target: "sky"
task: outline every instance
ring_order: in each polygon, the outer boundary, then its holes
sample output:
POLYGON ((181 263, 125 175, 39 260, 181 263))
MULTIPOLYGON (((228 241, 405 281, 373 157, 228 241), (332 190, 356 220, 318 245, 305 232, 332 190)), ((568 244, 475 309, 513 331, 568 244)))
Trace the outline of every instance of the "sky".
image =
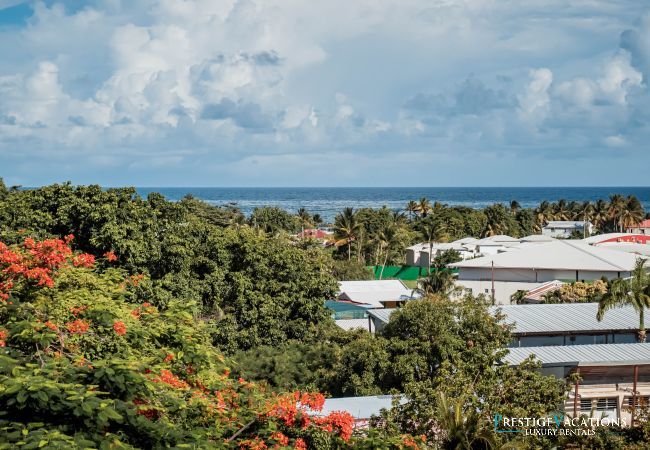
POLYGON ((0 175, 8 185, 34 186, 69 180, 76 184, 163 186, 647 186, 650 163, 650 2, 597 0, 324 0, 152 0, 38 1, 0 0, 0 175))

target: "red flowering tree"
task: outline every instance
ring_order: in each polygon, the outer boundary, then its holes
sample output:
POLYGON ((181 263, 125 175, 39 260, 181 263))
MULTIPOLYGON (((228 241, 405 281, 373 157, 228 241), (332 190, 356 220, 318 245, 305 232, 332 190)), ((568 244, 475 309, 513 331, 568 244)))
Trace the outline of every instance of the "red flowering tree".
MULTIPOLYGON (((35 448, 149 448, 168 447, 262 449, 271 448, 373 448, 373 442, 381 442, 384 447, 405 448, 405 442, 400 436, 355 436, 352 417, 343 411, 319 416, 325 398, 321 394, 308 392, 270 393, 264 386, 231 377, 227 361, 212 344, 209 327, 192 314, 194 305, 172 301, 167 310, 161 311, 148 303, 135 303, 133 290, 142 279, 112 268, 97 272, 92 255, 76 254, 68 247, 72 237, 41 241, 27 239, 20 245, 0 245, 0 446, 35 448)), ((118 256, 105 254, 103 261, 109 262, 118 256)))

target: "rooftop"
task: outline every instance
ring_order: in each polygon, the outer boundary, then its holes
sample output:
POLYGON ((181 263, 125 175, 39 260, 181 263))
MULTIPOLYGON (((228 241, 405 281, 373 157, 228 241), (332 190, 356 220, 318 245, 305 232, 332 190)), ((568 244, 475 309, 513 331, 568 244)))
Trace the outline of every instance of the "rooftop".
POLYGON ((369 324, 369 319, 339 319, 335 321, 336 325, 342 329, 347 331, 355 329, 361 329, 368 330, 369 324))
POLYGON ((601 247, 594 247, 580 240, 558 240, 551 242, 522 248, 516 252, 505 252, 450 264, 450 267, 467 268, 490 268, 493 262, 495 268, 526 269, 542 269, 596 271, 631 271, 634 267, 636 259, 634 255, 601 247))
POLYGON ((602 321, 598 321, 596 317, 598 308, 598 303, 562 303, 556 304, 505 305, 498 307, 494 306, 490 308, 493 313, 500 309, 507 316, 505 322, 515 324, 514 334, 546 334, 568 332, 578 332, 620 330, 637 330, 639 322, 639 316, 631 306, 624 306, 612 309, 606 312, 602 321))
POLYGON ((549 221, 544 228, 582 228, 585 224, 589 224, 589 222, 581 221, 549 221))
POLYGON ((529 347, 511 348, 509 354, 504 357, 503 362, 512 365, 518 365, 531 355, 535 355, 542 363, 543 367, 573 366, 577 367, 600 366, 617 366, 650 364, 650 343, 634 343, 630 344, 601 344, 565 346, 529 347))
POLYGON ((367 314, 373 318, 377 319, 384 323, 388 323, 390 316, 397 308, 386 308, 382 309, 373 309, 367 310, 367 314))
POLYGON ((396 301, 411 297, 413 291, 407 287, 399 280, 370 280, 366 281, 343 281, 339 282, 340 290, 338 297, 341 300, 347 300, 355 303, 371 305, 374 307, 383 307, 381 302, 388 301, 396 301))
MULTIPOLYGON (((357 420, 369 419, 373 416, 379 415, 382 409, 392 409, 393 395, 379 395, 377 396, 346 397, 338 398, 330 398, 326 399, 323 408, 317 415, 326 415, 332 412, 339 411, 345 411, 351 414, 357 420)), ((399 403, 403 403, 407 400, 401 398, 399 403)))

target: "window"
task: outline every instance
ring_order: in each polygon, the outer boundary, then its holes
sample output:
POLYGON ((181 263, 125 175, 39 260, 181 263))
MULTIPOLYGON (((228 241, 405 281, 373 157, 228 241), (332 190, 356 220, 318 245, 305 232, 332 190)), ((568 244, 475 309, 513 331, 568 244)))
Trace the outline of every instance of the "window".
MULTIPOLYGON (((646 407, 650 404, 650 397, 648 396, 644 396, 638 395, 637 394, 636 399, 637 406, 646 407)), ((628 397, 625 397, 624 401, 624 405, 629 406, 633 406, 632 400, 632 396, 628 397)))
POLYGON ((616 410, 617 408, 617 398, 598 398, 597 401, 596 411, 609 411, 616 410))
POLYGON ((583 412, 588 412, 592 410, 592 399, 580 399, 580 410, 583 412))

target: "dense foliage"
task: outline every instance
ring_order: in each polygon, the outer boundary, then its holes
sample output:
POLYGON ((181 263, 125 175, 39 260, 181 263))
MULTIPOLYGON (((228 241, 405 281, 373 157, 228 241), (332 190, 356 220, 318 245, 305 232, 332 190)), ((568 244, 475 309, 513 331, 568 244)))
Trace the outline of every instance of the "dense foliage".
MULTIPOLYGON (((374 335, 361 330, 346 332, 336 328, 324 303, 336 291, 336 279, 372 279, 366 265, 400 264, 404 247, 416 242, 505 233, 520 236, 533 233, 550 215, 540 220, 541 211, 497 205, 480 210, 448 206, 422 199, 401 213, 385 209, 344 210, 335 221, 335 246, 328 248, 310 240, 293 238, 289 235, 323 221, 303 210, 294 215, 275 208, 259 208, 247 219, 234 206, 214 207, 190 197, 171 203, 157 193, 141 199, 133 189, 102 189, 97 186, 54 185, 30 190, 7 188, 0 182, 0 448, 368 448, 512 448, 511 436, 496 435, 491 428, 491 414, 540 416, 557 410, 565 398, 565 382, 541 375, 534 360, 515 368, 498 364, 510 339, 509 328, 488 311, 486 299, 467 296, 450 301, 450 278, 444 267, 459 257, 451 251, 433 261, 434 271, 417 286, 425 296, 394 313, 386 327, 374 335), (374 421, 372 429, 353 433, 351 416, 339 413, 316 416, 325 396, 347 396, 402 393, 402 401, 374 421)), ((603 219, 601 230, 628 225, 630 199, 611 200, 621 214, 603 219)), ((571 206, 560 202, 547 208, 559 219, 571 206)), ((542 438, 524 443, 532 447, 551 446, 542 438)), ((617 441, 603 431, 598 442, 617 441)), ((628 444, 636 439, 632 432, 619 440, 628 444)), ((633 432, 643 434, 643 423, 633 432)))

